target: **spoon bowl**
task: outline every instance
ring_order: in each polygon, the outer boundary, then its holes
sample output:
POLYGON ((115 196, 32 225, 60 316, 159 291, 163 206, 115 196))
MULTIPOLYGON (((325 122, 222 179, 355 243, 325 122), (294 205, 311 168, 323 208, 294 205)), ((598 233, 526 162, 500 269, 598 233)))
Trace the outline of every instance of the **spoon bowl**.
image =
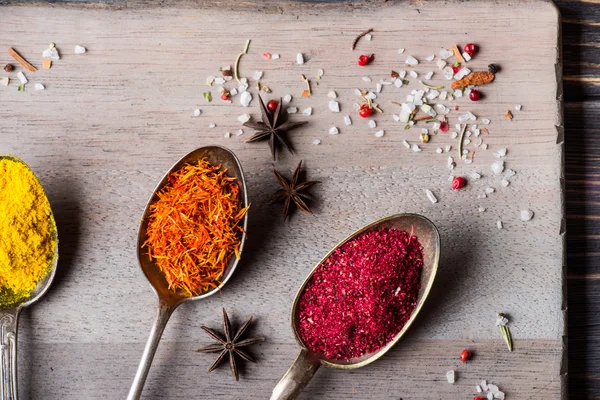
MULTIPOLYGON (((17 342, 19 316, 22 309, 30 306, 39 300, 48 290, 55 276, 58 260, 58 234, 54 214, 50 211, 49 219, 50 229, 50 233, 55 242, 54 251, 49 262, 49 271, 44 278, 40 280, 28 297, 12 304, 0 307, 0 330, 2 334, 0 337, 0 361, 1 365, 0 370, 4 371, 0 377, 0 398, 15 400, 18 398, 18 393, 17 342)), ((23 161, 19 158, 7 155, 0 155, 0 160, 9 160, 23 165, 31 171, 31 168, 23 161)), ((37 183, 42 186, 36 176, 37 183)))
POLYGON ((380 358, 402 338, 408 329, 412 325, 429 294, 435 278, 438 266, 440 254, 440 238, 438 230, 433 223, 423 216, 415 214, 398 214, 383 218, 365 226, 344 239, 319 261, 303 282, 295 297, 292 307, 291 314, 292 329, 301 349, 295 361, 274 389, 271 400, 291 400, 296 398, 302 391, 321 365, 328 367, 348 370, 364 366, 380 358), (423 259, 423 267, 421 275, 421 289, 419 290, 417 304, 409 319, 391 341, 377 351, 347 360, 328 359, 324 355, 313 352, 303 343, 299 333, 299 301, 307 284, 317 269, 342 245, 367 231, 374 230, 382 228, 392 228, 412 232, 417 238, 422 247, 423 259))
MULTIPOLYGON (((164 274, 153 261, 148 257, 147 252, 143 247, 147 236, 148 219, 151 205, 158 201, 158 194, 167 184, 170 173, 178 170, 187 164, 195 163, 205 158, 212 165, 218 165, 227 170, 228 175, 235 178, 239 188, 242 209, 248 205, 247 191, 241 164, 233 152, 224 147, 214 145, 199 148, 187 154, 174 164, 164 176, 155 189, 146 206, 138 233, 137 252, 139 264, 144 274, 158 297, 158 312, 127 399, 132 400, 140 398, 146 378, 163 331, 173 311, 182 303, 205 298, 219 292, 231 277, 237 266, 239 261, 235 256, 231 257, 219 285, 215 288, 196 296, 190 296, 181 290, 174 291, 170 289, 164 274)), ((241 222, 242 230, 247 231, 248 212, 241 222)), ((245 235, 242 235, 239 250, 241 255, 245 242, 245 235)))

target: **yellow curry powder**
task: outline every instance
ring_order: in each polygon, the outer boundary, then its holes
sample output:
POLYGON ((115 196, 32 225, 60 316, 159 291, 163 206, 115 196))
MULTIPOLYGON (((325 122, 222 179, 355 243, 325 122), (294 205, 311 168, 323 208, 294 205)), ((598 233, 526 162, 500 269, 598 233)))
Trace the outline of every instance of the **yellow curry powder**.
POLYGON ((50 272, 57 243, 56 230, 49 202, 40 183, 30 169, 22 163, 11 159, 0 159, 0 306, 10 305, 27 298, 40 280, 50 272))

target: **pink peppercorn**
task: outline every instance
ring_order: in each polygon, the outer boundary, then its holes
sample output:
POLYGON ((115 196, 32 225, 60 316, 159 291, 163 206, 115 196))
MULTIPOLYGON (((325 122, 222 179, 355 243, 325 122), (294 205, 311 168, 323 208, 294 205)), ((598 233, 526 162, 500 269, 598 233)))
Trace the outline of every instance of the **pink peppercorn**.
POLYGON ((445 121, 442 121, 440 124, 440 130, 445 133, 448 132, 449 128, 449 124, 445 121))
POLYGON ((299 333, 302 341, 309 349, 330 359, 344 360, 375 352, 391 341, 409 319, 417 303, 423 262, 422 248, 416 237, 394 228, 385 228, 366 232, 341 246, 324 262, 318 267, 308 282, 299 300, 299 333))

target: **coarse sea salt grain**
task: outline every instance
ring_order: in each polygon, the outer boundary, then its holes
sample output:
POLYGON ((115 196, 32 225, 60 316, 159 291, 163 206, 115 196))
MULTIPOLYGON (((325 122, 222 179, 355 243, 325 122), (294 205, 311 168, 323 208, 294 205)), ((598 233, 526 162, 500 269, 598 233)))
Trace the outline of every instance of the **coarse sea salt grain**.
POLYGON ((426 195, 430 202, 434 204, 438 202, 437 198, 435 196, 432 191, 427 189, 428 190, 425 190, 426 195))
POLYGON ((490 120, 486 118, 482 118, 482 123, 486 125, 488 125, 490 122, 490 120))
POLYGON ((453 93, 454 97, 459 98, 461 98, 463 95, 463 91, 460 89, 455 89, 453 93))
POLYGON ((471 143, 471 140, 469 139, 465 139, 463 143, 465 144, 463 145, 467 145, 471 143))
POLYGON ((403 86, 403 82, 402 79, 396 79, 394 82, 394 86, 397 88, 399 88, 403 86))
POLYGON ((413 152, 421 152, 422 150, 417 144, 413 144, 412 147, 411 146, 413 152))
POLYGON ((238 116, 237 119, 239 122, 244 123, 250 120, 250 115, 248 114, 242 114, 238 116))
POLYGON ((372 119, 370 119, 368 123, 369 128, 373 129, 374 128, 377 126, 376 121, 372 119))
POLYGON ((308 116, 312 115, 312 107, 309 107, 305 108, 302 112, 303 115, 307 115, 308 116))
POLYGON ((449 152, 452 148, 452 147, 451 145, 447 145, 445 148, 445 152, 449 152))
POLYGON ((435 55, 433 54, 428 56, 424 59, 427 61, 433 61, 435 57, 435 55))
POLYGON ((400 121, 400 116, 397 114, 393 114, 392 117, 396 123, 397 122, 400 121))
POLYGON ((287 111, 288 114, 294 114, 298 112, 298 111, 297 107, 288 107, 286 111, 287 111))
POLYGON ((495 153, 496 157, 500 158, 506 156, 507 152, 507 149, 505 148, 501 148, 503 149, 500 149, 495 153))
POLYGON ((410 149, 411 147, 409 143, 405 140, 403 140, 402 143, 405 148, 410 149))
POLYGON ((320 79, 324 74, 324 70, 322 69, 318 69, 317 74, 317 78, 320 79))
POLYGON ((78 45, 77 44, 74 48, 74 53, 77 54, 83 54, 87 51, 85 47, 78 45))
POLYGON ((399 55, 400 54, 404 53, 405 49, 403 48, 399 48, 398 51, 399 55))
POLYGON ((367 34, 366 33, 365 38, 367 41, 371 41, 372 40, 372 36, 371 34, 367 34))
POLYGON ((497 175, 501 174, 504 170, 504 161, 499 161, 492 163, 491 168, 493 173, 497 175))
POLYGON ((503 224, 501 220, 497 220, 496 223, 497 228, 499 229, 503 229, 503 224))
POLYGON ((478 210, 480 212, 485 212, 486 209, 483 207, 479 207, 478 210))
POLYGON ((23 72, 19 71, 17 74, 18 79, 20 80, 21 84, 25 84, 28 83, 28 79, 26 77, 23 72))
POLYGON ((371 92, 368 92, 365 96, 364 95, 365 99, 369 99, 374 100, 378 97, 377 96, 374 92, 369 91, 371 92))
POLYGON ((515 106, 515 110, 520 111, 522 109, 522 105, 518 104, 516 105, 515 106))
POLYGON ((482 144, 482 139, 480 138, 476 141, 475 146, 478 147, 482 144))
POLYGON ((232 88, 230 91, 230 96, 234 96, 238 94, 238 90, 236 88, 232 88))
POLYGON ((35 83, 34 88, 39 91, 40 90, 44 90, 45 88, 45 86, 43 84, 39 83, 35 83))
POLYGON ((348 126, 350 126, 352 123, 352 121, 349 115, 345 115, 344 118, 344 123, 348 126))
POLYGON ((418 77, 418 73, 416 71, 412 70, 411 70, 409 74, 410 74, 411 77, 416 78, 418 77))
POLYGON ((337 93, 334 91, 329 91, 327 96, 332 99, 338 98, 337 97, 337 93))
POLYGON ((201 115, 201 110, 199 109, 195 109, 193 115, 196 117, 200 115, 201 115))
POLYGON ((407 65, 414 66, 418 65, 418 60, 412 56, 408 56, 405 62, 407 65))
POLYGON ((464 67, 460 69, 454 76, 455 79, 459 80, 463 78, 471 73, 471 72, 472 71, 465 67, 464 67))
POLYGON ((363 81, 367 82, 371 82, 372 80, 371 78, 367 76, 363 76, 362 79, 363 81))
POLYGON ((377 83, 376 86, 376 92, 379 93, 380 93, 382 89, 382 85, 381 83, 377 83))
POLYGON ((329 107, 330 111, 334 112, 338 112, 340 111, 340 107, 338 102, 334 100, 330 100, 332 101, 329 101, 329 107))
POLYGON ((283 99, 284 102, 287 103, 291 102, 292 98, 292 95, 290 94, 288 94, 284 96, 283 99))
POLYGON ((452 79, 454 76, 454 72, 452 68, 450 67, 445 67, 443 70, 443 74, 445 79, 448 80, 452 80, 452 79))
POLYGON ((337 127, 333 126, 329 129, 328 133, 332 135, 336 135, 339 134, 339 129, 337 127))
POLYGON ((304 58, 302 53, 298 53, 296 59, 297 64, 300 65, 304 64, 304 58))
POLYGON ((534 212, 530 210, 526 209, 527 210, 521 210, 520 213, 520 219, 525 222, 530 220, 533 218, 534 214, 534 212))
POLYGON ((236 132, 236 136, 240 136, 244 133, 242 129, 240 129, 236 132))
POLYGON ((377 138, 383 137, 385 133, 384 130, 380 130, 375 133, 375 137, 379 137, 377 138))
POLYGON ((222 77, 217 77, 216 79, 215 77, 214 83, 218 85, 223 85, 225 83, 225 79, 222 77))
POLYGON ((511 169, 508 169, 505 174, 505 177, 511 177, 515 175, 517 173, 511 169))
POLYGON ((444 151, 443 150, 442 148, 436 148, 436 153, 440 154, 444 151))
POLYGON ((455 371, 453 370, 451 370, 446 373, 447 382, 451 384, 454 384, 455 382, 455 371))
POLYGON ((253 75, 254 80, 260 80, 262 77, 263 76, 263 72, 261 71, 255 71, 253 75))
POLYGON ((224 135, 225 138, 229 138, 231 137, 231 133, 230 132, 226 132, 224 135))
POLYGON ((274 54, 272 54, 272 59, 279 59, 280 57, 280 55, 276 53, 274 54))
POLYGON ((244 107, 248 107, 250 103, 252 100, 252 96, 249 91, 244 91, 240 96, 240 104, 244 107))
POLYGON ((8 77, 4 77, 0 79, 0 84, 2 84, 4 86, 8 86, 10 79, 8 77))
POLYGON ((476 172, 472 172, 470 175, 471 178, 474 179, 479 179, 481 178, 481 174, 480 174, 476 172))
POLYGON ((451 135, 452 138, 454 139, 458 137, 458 133, 456 132, 452 132, 451 135))
POLYGON ((510 182, 508 180, 504 179, 502 179, 501 184, 504 188, 505 187, 509 186, 510 182))
POLYGON ((442 60, 443 59, 438 59, 436 63, 437 66, 440 70, 444 69, 444 68, 446 65, 447 64, 446 61, 442 60))
POLYGON ((212 123, 211 123, 207 126, 210 128, 215 128, 216 126, 216 124, 212 123))
POLYGON ((319 145, 321 142, 322 141, 318 139, 314 139, 312 142, 313 145, 319 145))
POLYGON ((443 50, 440 50, 439 55, 440 58, 445 60, 450 57, 454 55, 453 51, 445 49, 441 49, 443 50))
POLYGON ((483 144, 482 147, 485 151, 486 150, 488 149, 488 145, 487 144, 483 144))
POLYGON ((462 55, 465 60, 466 62, 467 60, 467 62, 471 60, 471 56, 468 53, 464 52, 463 51, 462 55))
POLYGON ((478 194, 477 197, 479 199, 487 198, 487 195, 484 193, 480 194, 478 194))
POLYGON ((490 194, 495 192, 495 189, 491 187, 487 187, 485 190, 486 193, 489 194, 490 194))
POLYGON ((459 118, 458 118, 460 122, 474 121, 478 118, 472 113, 470 111, 459 116, 459 118))

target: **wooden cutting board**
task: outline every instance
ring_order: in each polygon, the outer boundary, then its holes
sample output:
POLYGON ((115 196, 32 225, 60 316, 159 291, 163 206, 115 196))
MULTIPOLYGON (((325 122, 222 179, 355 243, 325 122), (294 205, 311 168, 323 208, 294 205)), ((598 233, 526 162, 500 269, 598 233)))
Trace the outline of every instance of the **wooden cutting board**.
POLYGON ((243 3, 168 3, 162 10, 140 2, 50 6, 24 4, 0 9, 0 65, 11 61, 6 50, 11 45, 40 69, 34 73, 25 72, 31 83, 20 93, 15 72, 8 87, 0 86, 0 152, 21 156, 40 175, 56 213, 61 240, 58 277, 47 297, 21 317, 19 375, 21 397, 42 399, 124 399, 134 375, 155 314, 156 300, 136 262, 136 237, 139 218, 155 184, 177 158, 197 147, 214 143, 231 148, 243 162, 252 203, 248 245, 237 272, 220 295, 177 309, 165 332, 143 395, 150 399, 265 399, 299 350, 290 329, 289 310, 297 288, 316 262, 337 242, 366 223, 398 211, 424 214, 440 228, 443 244, 439 274, 428 303, 405 339, 377 363, 349 372, 322 368, 304 393, 304 399, 472 399, 476 384, 484 379, 497 383, 510 399, 558 399, 566 396, 564 263, 563 152, 559 13, 550 1, 487 2, 383 2, 327 4, 273 2, 243 3), (448 86, 435 64, 424 59, 451 45, 475 42, 481 49, 467 67, 480 71, 493 61, 501 67, 494 84, 480 88, 485 98, 476 103, 464 98, 439 102, 448 106, 452 131, 459 115, 468 111, 491 121, 488 135, 481 135, 489 150, 467 145, 475 153, 472 165, 457 160, 458 141, 449 133, 433 135, 429 144, 419 144, 420 126, 407 130, 391 116, 400 111, 391 101, 402 102, 428 71, 435 71, 431 84, 448 86), (238 137, 238 114, 259 115, 253 71, 264 71, 262 82, 273 90, 272 97, 293 94, 292 107, 313 107, 313 115, 292 114, 291 119, 310 122, 290 135, 297 154, 282 153, 279 161, 272 162, 266 143, 243 143, 252 134, 248 128, 238 137), (219 327, 222 306, 227 309, 236 325, 252 313, 256 320, 253 332, 269 339, 253 349, 259 363, 243 367, 240 382, 234 382, 226 365, 208 375, 212 357, 194 351, 211 342, 199 325, 219 327), (277 186, 271 168, 288 173, 303 158, 309 178, 323 181, 315 191, 314 216, 295 214, 289 223, 281 221, 281 206, 268 203, 277 186), (408 87, 384 86, 376 101, 384 111, 373 130, 354 111, 355 88, 372 89, 393 70, 409 70, 403 63, 409 54, 421 60, 408 87), (248 38, 253 42, 240 64, 241 75, 249 78, 254 99, 249 108, 239 106, 239 94, 231 105, 221 102, 217 86, 206 87, 206 78, 233 62, 248 38), (501 148, 506 148, 505 166, 518 172, 505 188, 489 168, 501 148), (509 354, 494 321, 497 311, 510 314, 515 350, 509 354), (475 170, 484 176, 459 192, 450 190, 449 174, 468 176, 475 170), (63 56, 48 70, 41 69, 41 52, 54 41, 63 56), (356 34, 373 27, 372 41, 361 39, 355 52, 349 48, 356 34), (359 54, 375 53, 375 63, 363 69, 355 64, 359 54), (336 91, 342 112, 329 112, 327 92, 336 91), (312 80, 313 96, 302 99, 302 73, 312 80), (463 365, 457 357, 464 347, 475 353, 473 361, 463 365), (521 209, 533 209, 535 217, 525 224, 518 217, 521 209), (456 369, 457 383, 447 384, 445 372, 456 369), (421 145, 422 152, 407 150, 401 141, 421 145), (440 201, 432 205, 424 194, 430 188, 440 201), (281 59, 266 61, 263 52, 280 53, 281 59), (208 105, 201 93, 210 89, 215 100, 208 105), (459 163, 452 173, 447 166, 448 155, 459 163), (74 55, 74 45, 86 46, 87 54, 74 55), (477 198, 488 186, 496 190, 485 198, 477 198), (342 116, 350 115, 354 124, 346 127, 342 116), (339 135, 327 134, 331 126, 339 127, 339 135), (35 82, 44 83, 46 90, 35 91, 35 82), (506 110, 514 112, 512 122, 503 116, 506 110), (295 64, 300 51, 307 62, 295 64), (435 153, 450 144, 450 153, 435 153), (374 137, 377 130, 385 130, 383 138, 374 137))

